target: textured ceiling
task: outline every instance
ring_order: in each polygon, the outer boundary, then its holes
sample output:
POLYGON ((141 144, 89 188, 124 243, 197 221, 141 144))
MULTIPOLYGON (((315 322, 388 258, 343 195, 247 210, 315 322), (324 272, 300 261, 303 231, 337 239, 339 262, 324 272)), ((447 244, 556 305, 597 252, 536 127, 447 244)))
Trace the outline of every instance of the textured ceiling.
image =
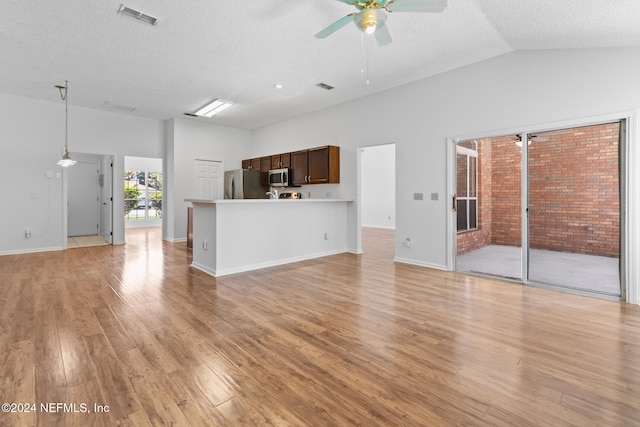
POLYGON ((215 97, 235 101, 235 106, 210 119, 194 119, 251 130, 515 50, 625 46, 640 46, 640 0, 450 0, 444 13, 391 13, 386 22, 394 43, 380 48, 350 24, 323 40, 315 39, 314 34, 355 8, 335 0, 271 0, 263 2, 228 0, 152 1, 137 0, 63 1, 10 0, 4 3, 0 19, 0 50, 4 59, 0 71, 0 92, 61 103, 55 84, 70 81, 69 104, 102 110, 107 102, 113 108, 134 107, 133 115, 164 120, 192 112, 215 97), (127 6, 158 18, 158 24, 152 27, 116 13, 122 1, 127 6), (368 53, 369 85, 361 72, 365 49, 368 53), (336 88, 327 92, 314 86, 321 81, 336 88), (282 83, 285 89, 275 90, 274 83, 282 83))

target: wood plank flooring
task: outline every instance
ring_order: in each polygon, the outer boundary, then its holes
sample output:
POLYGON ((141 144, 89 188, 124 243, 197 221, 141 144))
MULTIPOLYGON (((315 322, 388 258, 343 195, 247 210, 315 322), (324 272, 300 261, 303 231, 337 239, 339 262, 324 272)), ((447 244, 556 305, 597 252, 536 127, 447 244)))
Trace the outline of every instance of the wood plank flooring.
POLYGON ((393 231, 365 229, 363 233, 364 255, 344 254, 215 279, 189 266, 191 256, 184 243, 162 242, 157 230, 128 230, 126 245, 0 257, 0 403, 36 403, 36 412, 0 413, 0 426, 147 426, 151 425, 208 426, 640 426, 640 307, 408 265, 393 263, 393 231))

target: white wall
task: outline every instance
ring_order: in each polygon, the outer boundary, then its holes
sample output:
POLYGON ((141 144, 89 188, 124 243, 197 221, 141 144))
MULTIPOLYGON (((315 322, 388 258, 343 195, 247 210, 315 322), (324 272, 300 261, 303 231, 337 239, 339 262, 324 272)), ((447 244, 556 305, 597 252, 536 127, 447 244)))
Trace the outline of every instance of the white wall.
MULTIPOLYGON (((0 94, 0 115, 2 122, 0 129, 0 187, 4 205, 0 212, 0 254, 42 251, 62 249, 67 227, 63 224, 63 178, 66 174, 56 163, 61 157, 64 146, 64 103, 42 101, 0 94), (24 233, 25 228, 32 229, 32 238, 26 239, 24 233)), ((147 119, 76 107, 69 105, 69 148, 70 152, 114 155, 114 175, 123 176, 123 155, 162 157, 164 150, 164 134, 161 121, 147 119)), ((114 241, 124 241, 124 221, 114 221, 114 241)), ((123 212, 123 205, 117 202, 117 190, 122 198, 123 189, 121 185, 114 187, 114 211, 123 212)))
POLYGON ((395 165, 395 143, 377 146, 361 148, 361 167, 360 171, 361 181, 360 193, 361 213, 361 226, 381 228, 395 229, 395 202, 396 198, 395 181, 396 174, 395 165))
POLYGON ((161 172, 163 169, 163 159, 161 158, 133 157, 135 156, 125 156, 124 163, 125 171, 138 171, 157 172, 161 172))
MULTIPOLYGON (((450 214, 450 196, 447 192, 447 137, 476 134, 638 109, 640 105, 640 86, 637 81, 640 71, 640 48, 620 48, 515 52, 305 116, 254 131, 253 153, 257 155, 328 144, 341 146, 341 182, 333 192, 352 198, 357 188, 355 150, 360 147, 394 141, 396 145, 397 182, 396 207, 396 258, 403 261, 443 269, 447 269, 448 239, 447 219, 450 214), (425 201, 413 201, 413 192, 424 192, 425 201), (408 237, 412 240, 412 248, 404 248, 398 243, 408 237), (440 200, 430 201, 429 193, 437 193, 440 200)), ((632 171, 630 207, 632 211, 631 241, 640 241, 638 203, 640 195, 637 172, 632 171)), ((353 209, 348 245, 355 251, 359 250, 357 227, 357 209, 353 209)), ((633 301, 638 301, 638 273, 636 268, 632 274, 633 301)), ((631 153, 635 165, 640 165, 639 150, 631 153)), ((631 145, 638 144, 635 132, 631 136, 631 145)))
POLYGON ((204 121, 176 118, 168 121, 166 125, 168 134, 166 151, 167 161, 167 176, 165 181, 169 192, 168 199, 165 199, 167 213, 164 239, 171 241, 186 241, 187 233, 187 208, 191 205, 183 200, 196 197, 195 172, 195 159, 216 160, 222 161, 225 170, 241 168, 241 162, 248 154, 252 134, 251 131, 219 126, 204 121))

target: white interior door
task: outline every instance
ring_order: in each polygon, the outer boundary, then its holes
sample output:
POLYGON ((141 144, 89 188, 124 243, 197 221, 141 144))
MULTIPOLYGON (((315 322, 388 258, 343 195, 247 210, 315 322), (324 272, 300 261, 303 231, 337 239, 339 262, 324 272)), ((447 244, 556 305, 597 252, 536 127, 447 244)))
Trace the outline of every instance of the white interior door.
POLYGON ((222 183, 223 169, 222 162, 218 161, 212 161, 196 159, 195 165, 195 169, 197 196, 198 199, 207 200, 214 200, 222 198, 222 194, 223 181, 222 183))
POLYGON ((94 235, 98 234, 100 219, 100 206, 99 202, 100 198, 99 175, 99 164, 90 162, 80 162, 69 168, 68 177, 68 236, 75 236, 94 235))
POLYGON ((113 199, 112 194, 113 172, 113 162, 111 156, 104 156, 102 159, 102 174, 100 190, 100 218, 101 220, 100 233, 108 244, 112 244, 112 209, 113 199))

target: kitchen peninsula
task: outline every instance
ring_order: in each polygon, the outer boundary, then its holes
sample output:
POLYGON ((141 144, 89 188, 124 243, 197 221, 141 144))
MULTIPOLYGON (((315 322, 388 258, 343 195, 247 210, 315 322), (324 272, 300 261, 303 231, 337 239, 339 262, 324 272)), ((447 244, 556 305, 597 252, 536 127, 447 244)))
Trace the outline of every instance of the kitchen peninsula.
POLYGON ((184 199, 193 204, 193 259, 192 266, 216 277, 345 252, 347 251, 347 206, 352 201, 337 199, 311 199, 289 200, 258 199, 246 200, 210 200, 184 199))

